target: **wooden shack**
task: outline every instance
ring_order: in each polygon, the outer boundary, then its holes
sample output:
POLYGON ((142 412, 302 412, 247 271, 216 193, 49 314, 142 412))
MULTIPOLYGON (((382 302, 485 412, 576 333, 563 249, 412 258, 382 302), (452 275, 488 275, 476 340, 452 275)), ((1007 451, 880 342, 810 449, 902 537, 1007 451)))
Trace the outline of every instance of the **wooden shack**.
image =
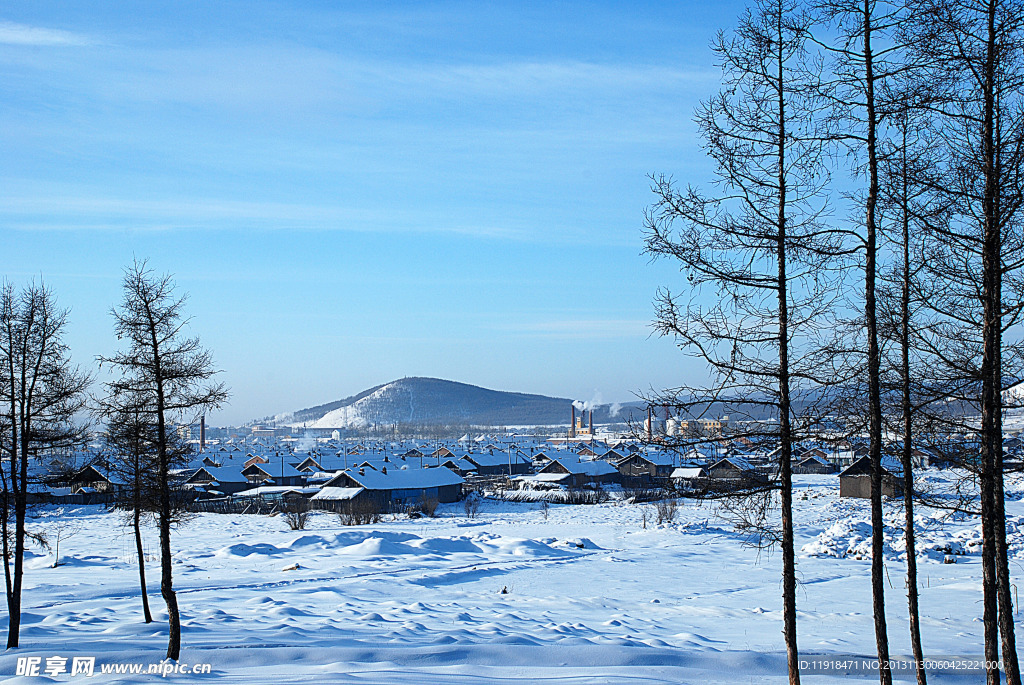
MULTIPOLYGON (((871 496, 871 461, 869 457, 863 456, 858 459, 850 466, 839 474, 840 488, 840 497, 864 498, 868 500, 871 496)), ((883 461, 882 478, 882 495, 886 497, 892 497, 903 496, 902 479, 885 467, 883 461)))

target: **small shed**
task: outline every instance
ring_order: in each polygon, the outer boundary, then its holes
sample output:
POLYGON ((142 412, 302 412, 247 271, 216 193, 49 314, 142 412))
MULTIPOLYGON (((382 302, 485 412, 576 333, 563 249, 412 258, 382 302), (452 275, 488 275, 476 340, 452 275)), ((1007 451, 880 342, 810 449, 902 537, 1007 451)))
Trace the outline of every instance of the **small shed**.
POLYGON ((538 472, 537 477, 546 476, 545 480, 550 480, 552 476, 557 477, 560 484, 575 488, 594 483, 611 483, 618 482, 620 478, 619 473, 614 466, 602 460, 585 461, 573 459, 569 457, 561 457, 550 462, 538 472))
POLYGON ((707 484, 708 476, 708 470, 703 466, 686 466, 674 468, 670 476, 670 480, 679 487, 690 488, 699 485, 707 484))
POLYGON ((324 486, 309 499, 318 502, 349 502, 353 500, 365 490, 360 487, 346 487, 324 486))
POLYGON ((836 467, 821 456, 813 455, 807 456, 792 467, 792 473, 797 474, 832 474, 836 472, 836 467))
POLYGON ((728 457, 720 460, 708 468, 708 476, 711 481, 733 485, 743 485, 764 483, 767 479, 756 470, 754 466, 744 459, 739 457, 728 457))
POLYGON ((636 453, 619 459, 615 464, 617 470, 625 479, 638 480, 647 482, 671 476, 674 466, 674 461, 671 456, 663 453, 651 452, 649 453, 636 453))
MULTIPOLYGON (((858 459, 849 467, 839 474, 840 488, 840 497, 863 498, 867 499, 871 497, 871 461, 869 457, 865 456, 858 459)), ((882 495, 886 497, 903 496, 902 481, 894 472, 884 467, 888 465, 892 468, 892 461, 883 460, 882 477, 882 495)))

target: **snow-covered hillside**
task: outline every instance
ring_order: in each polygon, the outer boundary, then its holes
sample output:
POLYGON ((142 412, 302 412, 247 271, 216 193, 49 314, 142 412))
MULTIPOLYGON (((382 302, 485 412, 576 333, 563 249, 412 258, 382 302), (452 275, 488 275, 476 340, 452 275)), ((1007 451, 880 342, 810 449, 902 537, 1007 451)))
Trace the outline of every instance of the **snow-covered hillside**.
MULTIPOLYGON (((316 513, 306 531, 290 531, 280 517, 203 514, 174 533, 175 578, 183 620, 183 663, 211 665, 211 677, 249 683, 309 682, 372 683, 784 683, 786 664, 781 637, 780 562, 777 556, 750 549, 715 505, 682 501, 675 523, 655 526, 652 506, 616 501, 592 506, 519 504, 485 500, 478 518, 467 518, 461 505, 442 505, 438 519, 398 518, 370 526, 344 527, 334 515, 316 513)), ((21 656, 96 656, 96 664, 159 663, 166 645, 165 614, 148 627, 141 622, 133 544, 117 515, 86 506, 73 512, 82 530, 61 542, 62 565, 52 569, 51 555, 29 555, 21 649, 0 654, 0 675, 10 679, 21 656)), ((874 655, 868 549, 861 544, 869 514, 867 501, 838 499, 835 476, 804 476, 797 479, 799 641, 803 654, 874 655)), ((922 511, 921 599, 924 643, 927 655, 981 655, 980 558, 974 543, 977 520, 922 511)), ((909 654, 900 532, 893 527, 886 557, 889 632, 893 654, 909 654)), ((1013 484, 1007 506, 1015 524, 1024 513, 1020 484, 1013 484)), ((982 676, 931 673, 930 682, 978 682, 982 676)), ((153 608, 162 609, 155 561, 149 561, 153 608)), ((102 682, 152 682, 154 677, 106 675, 102 682)), ((1024 555, 1024 539, 1013 531, 1011 557, 1024 555)), ((34 518, 31 526, 47 530, 51 516, 34 518)), ((842 676, 817 676, 810 683, 841 682, 842 676)), ((898 502, 886 505, 891 522, 898 521, 898 502)), ((150 553, 158 551, 151 530, 150 553)))
MULTIPOLYGON (((372 425, 479 425, 483 426, 556 425, 569 423, 572 400, 539 395, 491 390, 463 383, 433 378, 403 378, 362 392, 351 397, 278 417, 279 422, 298 427, 327 428, 361 428, 372 425)), ((624 405, 595 405, 595 421, 603 423, 610 420, 625 421, 628 414, 620 411, 624 405)), ((626 412, 635 407, 626 404, 626 412)))

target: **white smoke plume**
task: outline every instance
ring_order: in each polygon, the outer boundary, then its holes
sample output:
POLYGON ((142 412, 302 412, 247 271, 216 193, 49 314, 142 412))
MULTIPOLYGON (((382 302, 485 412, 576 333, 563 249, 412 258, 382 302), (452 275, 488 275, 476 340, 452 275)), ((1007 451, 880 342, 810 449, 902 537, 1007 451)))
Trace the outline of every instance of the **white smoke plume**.
POLYGON ((311 452, 317 445, 315 438, 306 432, 295 445, 296 452, 311 452))
POLYGON ((600 392, 596 392, 590 400, 582 401, 577 400, 573 402, 573 406, 578 410, 583 411, 592 411, 603 405, 602 404, 601 396, 600 392))

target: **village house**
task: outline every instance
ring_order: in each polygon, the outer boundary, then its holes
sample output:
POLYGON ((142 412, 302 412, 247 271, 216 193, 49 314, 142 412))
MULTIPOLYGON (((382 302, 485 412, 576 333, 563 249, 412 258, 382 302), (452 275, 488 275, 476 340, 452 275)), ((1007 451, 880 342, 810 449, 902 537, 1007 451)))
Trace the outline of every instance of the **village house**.
POLYGON ((440 503, 458 502, 462 495, 463 478, 448 468, 432 467, 417 469, 384 467, 380 470, 364 467, 357 470, 341 471, 329 480, 324 485, 311 499, 319 503, 368 501, 384 510, 395 505, 407 506, 422 500, 435 500, 440 503))
POLYGON ((675 465, 673 456, 660 452, 648 452, 646 453, 636 453, 619 459, 615 464, 616 469, 622 477, 624 482, 639 482, 648 483, 669 478, 675 465))
POLYGON ((535 476, 522 476, 516 480, 525 481, 546 482, 572 488, 577 488, 593 484, 616 483, 620 481, 620 474, 614 466, 602 460, 582 461, 568 456, 554 459, 547 464, 535 476))
POLYGON ((112 493, 117 489, 111 478, 94 465, 87 465, 75 473, 68 479, 66 486, 70 488, 71 493, 78 494, 83 492, 92 493, 112 493))
MULTIPOLYGON (((871 478, 872 469, 870 457, 864 456, 857 460, 849 467, 839 474, 840 488, 840 497, 862 498, 869 499, 872 493, 871 478)), ((882 479, 882 496, 887 497, 897 497, 903 495, 903 486, 901 477, 897 477, 897 473, 902 477, 902 469, 896 460, 883 458, 882 479)))
POLYGON ((683 490, 701 489, 707 486, 708 480, 708 472, 706 467, 699 465, 676 467, 671 472, 669 479, 673 485, 683 490))
POLYGON ((758 485, 767 482, 767 478, 756 470, 754 466, 744 459, 737 457, 729 457, 719 460, 708 468, 708 478, 712 485, 735 487, 758 485))
POLYGON ((503 453, 499 452, 494 454, 484 453, 473 453, 464 455, 462 459, 472 464, 475 468, 475 473, 482 476, 487 475, 520 475, 529 473, 532 465, 530 460, 516 453, 503 453))
POLYGON ((803 474, 832 474, 836 472, 837 468, 823 457, 815 454, 806 456, 792 467, 792 473, 800 475, 803 474))

